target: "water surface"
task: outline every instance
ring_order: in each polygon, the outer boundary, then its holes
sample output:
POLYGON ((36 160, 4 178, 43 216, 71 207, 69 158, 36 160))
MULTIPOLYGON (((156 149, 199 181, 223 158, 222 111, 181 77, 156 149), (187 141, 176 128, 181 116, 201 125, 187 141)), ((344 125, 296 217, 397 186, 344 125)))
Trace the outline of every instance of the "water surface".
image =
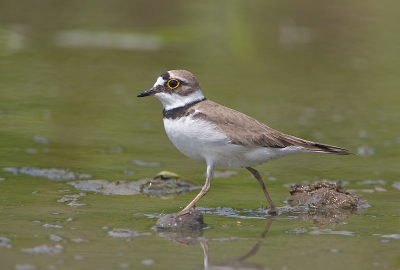
POLYGON ((274 2, 216 1, 70 1, 66 2, 1 0, 0 35, 0 238, 0 264, 2 269, 203 269, 206 250, 208 266, 223 266, 238 269, 400 269, 399 174, 400 126, 399 5, 397 1, 376 2, 372 1, 309 2, 285 1, 274 2), (197 205, 206 209, 228 207, 243 214, 232 217, 207 212, 204 218, 210 228, 203 233, 203 240, 190 245, 182 245, 158 236, 153 229, 159 214, 176 212, 196 195, 197 190, 178 197, 110 196, 74 190, 67 179, 56 179, 2 171, 7 167, 26 167, 69 170, 76 175, 91 175, 90 179, 111 181, 124 180, 134 181, 153 177, 162 170, 172 171, 202 186, 204 182, 205 165, 186 158, 170 143, 163 129, 160 102, 154 98, 138 99, 136 95, 151 87, 160 74, 170 69, 185 69, 193 72, 198 79, 207 98, 245 113, 285 133, 346 148, 360 155, 338 156, 307 154, 289 157, 257 167, 264 178, 270 194, 278 207, 284 206, 292 183, 309 183, 324 180, 345 182, 345 187, 364 196, 372 207, 337 224, 321 224, 308 220, 292 218, 286 213, 273 220, 260 214, 258 219, 243 218, 248 211, 266 207, 266 201, 256 180, 244 169, 228 177, 213 179, 211 190, 197 205), (132 230, 132 238, 116 238, 108 234, 115 229, 132 230))

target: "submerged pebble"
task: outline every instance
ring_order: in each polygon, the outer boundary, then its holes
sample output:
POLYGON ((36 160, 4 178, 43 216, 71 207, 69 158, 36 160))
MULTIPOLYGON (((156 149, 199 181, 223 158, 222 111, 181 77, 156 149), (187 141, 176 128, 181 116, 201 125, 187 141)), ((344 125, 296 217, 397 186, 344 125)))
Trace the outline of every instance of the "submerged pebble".
POLYGON ((145 162, 137 160, 132 160, 132 162, 131 162, 133 165, 144 166, 156 167, 161 166, 161 164, 157 162, 145 162))
POLYGON ((323 229, 311 227, 312 231, 311 231, 307 234, 314 235, 325 235, 323 234, 332 235, 337 235, 350 236, 354 236, 354 232, 348 231, 334 231, 330 229, 323 229))
POLYGON ((108 235, 117 238, 130 238, 138 236, 140 234, 136 231, 135 231, 128 229, 113 229, 113 230, 108 232, 108 235))
POLYGON ((47 223, 43 225, 43 227, 48 228, 60 228, 60 229, 64 227, 61 225, 57 225, 47 224, 47 223))
POLYGON ((114 228, 113 230, 108 232, 108 235, 115 238, 131 238, 139 236, 143 236, 152 235, 149 233, 140 233, 136 231, 128 229, 124 229, 114 228))
POLYGON ((398 234, 392 234, 388 235, 383 235, 380 237, 384 238, 399 239, 400 239, 400 235, 398 234))
POLYGON ((37 268, 37 266, 36 265, 28 264, 16 264, 14 267, 15 270, 36 270, 37 268))
POLYGON ((47 143, 48 145, 50 141, 46 138, 38 136, 34 136, 33 139, 34 142, 47 145, 47 143))
POLYGON ((27 252, 33 254, 48 254, 52 255, 54 254, 58 254, 62 252, 63 248, 61 245, 50 246, 46 245, 41 245, 31 248, 29 248, 21 249, 22 252, 27 252))
POLYGON ((384 188, 376 186, 375 189, 376 191, 380 192, 384 192, 388 191, 384 188))
POLYGON ((154 260, 150 259, 145 259, 141 261, 142 264, 147 266, 152 265, 155 263, 154 260))
POLYGON ((357 150, 357 153, 361 156, 371 156, 375 154, 375 149, 366 145, 362 145, 364 146, 360 146, 357 150))
POLYGON ((86 196, 86 193, 78 193, 80 194, 66 195, 61 199, 57 200, 57 202, 61 202, 74 201, 78 200, 81 197, 86 196))
POLYGON ((375 180, 377 181, 371 180, 363 180, 365 181, 357 182, 358 185, 373 185, 377 184, 386 185, 386 181, 382 180, 375 180))
POLYGON ((79 203, 75 200, 72 201, 66 205, 73 207, 83 206, 87 204, 81 204, 79 203))
POLYGON ((80 179, 84 178, 88 178, 92 177, 91 175, 75 173, 68 170, 53 168, 48 169, 44 169, 32 167, 5 167, 7 168, 3 168, 3 171, 11 172, 15 175, 22 174, 24 174, 32 176, 39 176, 54 180, 80 179))
POLYGON ((25 149, 26 153, 30 154, 34 154, 38 153, 38 150, 33 148, 27 148, 25 149))
POLYGON ((7 238, 3 237, 0 237, 0 247, 4 247, 8 246, 8 245, 11 240, 7 238))
POLYGON ((50 235, 49 238, 51 240, 57 242, 61 241, 63 239, 59 236, 57 235, 50 235))
POLYGON ((123 151, 122 147, 111 147, 109 148, 110 152, 122 153, 121 152, 123 151))
POLYGON ((292 234, 297 234, 297 235, 306 233, 307 232, 309 231, 303 227, 299 227, 288 231, 285 231, 285 233, 292 234))
POLYGON ((392 188, 393 187, 397 189, 400 190, 400 182, 395 182, 392 184, 392 188))
POLYGON ((128 263, 119 263, 118 266, 120 269, 129 269, 130 268, 130 264, 128 263))
POLYGON ((81 238, 74 238, 70 240, 72 241, 71 242, 79 243, 83 242, 87 242, 89 241, 81 238))

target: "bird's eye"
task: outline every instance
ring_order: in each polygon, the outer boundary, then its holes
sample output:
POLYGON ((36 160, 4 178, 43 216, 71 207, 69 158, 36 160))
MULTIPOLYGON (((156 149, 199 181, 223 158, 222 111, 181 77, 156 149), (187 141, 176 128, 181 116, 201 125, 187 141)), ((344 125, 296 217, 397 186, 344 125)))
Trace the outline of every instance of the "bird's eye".
POLYGON ((174 79, 170 79, 167 83, 167 86, 171 89, 176 89, 179 85, 180 84, 178 80, 174 79))

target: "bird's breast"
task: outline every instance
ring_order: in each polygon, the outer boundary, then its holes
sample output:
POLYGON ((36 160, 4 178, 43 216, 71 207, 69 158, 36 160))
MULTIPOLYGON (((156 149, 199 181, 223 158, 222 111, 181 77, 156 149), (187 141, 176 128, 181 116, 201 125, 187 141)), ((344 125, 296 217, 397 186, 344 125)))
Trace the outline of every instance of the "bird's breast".
POLYGON ((228 143, 228 139, 226 135, 216 129, 214 125, 204 120, 194 119, 191 116, 181 117, 182 118, 172 119, 164 118, 164 124, 165 130, 170 140, 183 154, 197 161, 206 162, 216 156, 221 151, 220 148, 228 143))

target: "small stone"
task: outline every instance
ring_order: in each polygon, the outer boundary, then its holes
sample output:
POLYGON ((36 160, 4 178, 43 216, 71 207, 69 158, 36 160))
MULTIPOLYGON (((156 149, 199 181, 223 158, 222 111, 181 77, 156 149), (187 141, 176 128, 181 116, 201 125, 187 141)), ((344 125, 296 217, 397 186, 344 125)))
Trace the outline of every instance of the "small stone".
POLYGON ((400 182, 395 182, 392 184, 392 188, 393 187, 397 189, 400 190, 400 182))
POLYGON ((11 240, 7 238, 4 237, 0 237, 0 247, 6 247, 8 245, 11 240))
POLYGON ((122 148, 123 147, 110 147, 110 152, 122 153, 121 152, 123 151, 122 148))
POLYGON ((81 238, 75 238, 70 240, 73 242, 78 243, 82 242, 86 242, 89 240, 85 240, 81 238))
POLYGON ((44 224, 43 227, 50 228, 60 228, 60 229, 64 227, 61 225, 56 225, 48 224, 44 224))
POLYGON ((296 184, 292 186, 290 193, 293 195, 287 198, 287 202, 290 206, 294 207, 298 205, 303 205, 314 208, 333 209, 365 209, 370 206, 365 199, 361 195, 355 194, 349 191, 336 183, 318 182, 318 183, 306 185, 302 185, 296 184))
POLYGON ((332 235, 337 235, 350 236, 354 236, 354 232, 348 231, 334 231, 330 229, 325 229, 313 228, 309 228, 314 230, 308 233, 311 235, 325 235, 323 234, 332 235))
POLYGON ((55 241, 57 242, 62 240, 62 238, 60 236, 56 235, 50 235, 50 238, 49 236, 50 240, 55 241))
POLYGON ((365 181, 357 182, 358 185, 373 185, 377 184, 386 185, 386 181, 382 180, 375 180, 377 181, 371 180, 363 180, 365 181))
POLYGON ((157 162, 144 162, 136 160, 133 160, 131 163, 138 166, 145 166, 156 167, 161 166, 161 164, 157 162))
POLYGON ((306 233, 308 230, 303 227, 300 226, 300 227, 287 231, 285 231, 285 233, 292 234, 296 234, 298 235, 306 233))
POLYGON ((385 238, 400 239, 400 235, 398 234, 392 234, 388 235, 383 235, 380 237, 385 238))
POLYGON ((131 238, 139 236, 150 235, 152 234, 148 233, 140 233, 136 231, 128 229, 124 229, 114 228, 113 230, 108 232, 108 235, 115 238, 131 238))
POLYGON ((120 263, 119 262, 118 267, 122 269, 126 269, 130 268, 130 264, 128 263, 120 263))
POLYGON ((62 252, 63 248, 63 247, 59 245, 52 246, 44 245, 40 245, 42 246, 38 246, 31 248, 26 248, 21 250, 22 252, 26 252, 34 254, 58 254, 62 252))
MULTIPOLYGON (((84 178, 89 178, 92 176, 72 172, 68 170, 52 168, 48 169, 37 168, 33 167, 5 167, 7 168, 3 168, 3 171, 11 172, 15 175, 20 174, 24 174, 32 176, 39 176, 48 178, 54 180, 55 180, 78 179, 83 177, 84 178)), ((37 153, 37 149, 30 149, 30 148, 26 150, 29 153, 37 153)))
POLYGON ((76 202, 78 201, 74 200, 72 202, 67 204, 68 205, 75 208, 76 207, 83 206, 87 204, 81 204, 76 202))
POLYGON ((43 137, 38 136, 34 136, 33 139, 34 142, 47 145, 48 143, 49 145, 49 140, 43 137))
POLYGON ((204 222, 203 218, 203 214, 199 211, 195 209, 192 208, 188 214, 178 216, 179 212, 178 213, 168 214, 161 217, 157 222, 156 227, 162 229, 187 229, 192 230, 201 229, 207 226, 204 222))
POLYGON ((14 266, 14 269, 17 270, 36 270, 37 268, 37 266, 30 264, 18 264, 14 266))
POLYGON ((141 261, 142 264, 148 266, 153 265, 155 263, 154 260, 150 259, 145 259, 141 261))
POLYGON ((371 156, 375 154, 375 150, 372 148, 366 145, 362 145, 364 146, 360 146, 357 150, 357 153, 361 156, 371 156))

